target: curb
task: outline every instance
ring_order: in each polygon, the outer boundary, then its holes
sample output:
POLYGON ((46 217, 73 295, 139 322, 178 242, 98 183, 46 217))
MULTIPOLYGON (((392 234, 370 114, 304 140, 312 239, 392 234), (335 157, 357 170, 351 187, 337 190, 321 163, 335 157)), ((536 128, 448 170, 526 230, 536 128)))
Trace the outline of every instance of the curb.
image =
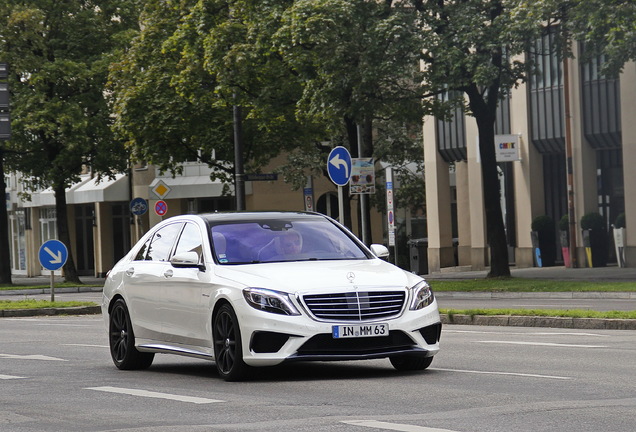
POLYGON ((618 330, 636 330, 636 320, 632 319, 610 319, 588 318, 553 317, 531 316, 506 316, 498 315, 494 316, 478 315, 446 314, 439 314, 443 324, 467 325, 496 326, 523 327, 543 327, 577 329, 595 329, 618 330))
POLYGON ((80 315, 101 314, 101 306, 82 306, 78 307, 58 308, 21 309, 12 309, 0 310, 0 317, 21 317, 44 316, 67 315, 80 315))

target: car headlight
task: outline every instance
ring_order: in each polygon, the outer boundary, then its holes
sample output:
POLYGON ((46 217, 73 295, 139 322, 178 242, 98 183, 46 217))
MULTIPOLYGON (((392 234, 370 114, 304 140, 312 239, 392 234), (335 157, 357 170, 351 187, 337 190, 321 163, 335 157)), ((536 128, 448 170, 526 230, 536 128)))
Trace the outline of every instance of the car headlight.
POLYGON ((434 300, 434 296, 433 292, 430 287, 426 281, 422 281, 411 288, 411 301, 410 310, 419 310, 431 304, 434 300))
POLYGON ((287 315, 300 315, 300 313, 290 300, 289 294, 282 292, 259 288, 246 288, 242 291, 244 296, 249 305, 257 309, 273 313, 287 315))

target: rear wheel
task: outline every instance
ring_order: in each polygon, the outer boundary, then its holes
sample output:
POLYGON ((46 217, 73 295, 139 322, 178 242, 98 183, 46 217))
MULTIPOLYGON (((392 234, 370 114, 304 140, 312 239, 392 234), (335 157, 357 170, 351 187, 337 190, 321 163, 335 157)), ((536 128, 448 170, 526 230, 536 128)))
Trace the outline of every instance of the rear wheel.
POLYGON ((394 368, 399 371, 413 371, 424 370, 430 366, 433 360, 433 357, 406 356, 405 356, 394 356, 390 357, 390 361, 394 368))
POLYGON ((228 304, 223 304, 214 317, 213 322, 213 337, 215 360, 216 366, 219 374, 225 381, 237 381, 246 378, 251 368, 243 361, 242 342, 239 325, 236 315, 232 307, 228 304))
POLYGON ((122 299, 118 299, 115 303, 110 313, 109 322, 109 341, 111 356, 113 361, 117 368, 124 370, 145 369, 151 365, 154 358, 154 353, 143 353, 138 351, 135 347, 135 339, 128 310, 125 303, 122 299))

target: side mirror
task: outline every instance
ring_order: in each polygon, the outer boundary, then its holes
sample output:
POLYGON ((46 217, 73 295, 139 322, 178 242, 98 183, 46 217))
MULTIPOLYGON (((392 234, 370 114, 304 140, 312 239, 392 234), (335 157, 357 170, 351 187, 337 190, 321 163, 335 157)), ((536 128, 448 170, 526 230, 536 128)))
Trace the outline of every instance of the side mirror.
POLYGON ((376 257, 384 259, 389 257, 389 251, 387 247, 383 245, 377 244, 372 244, 370 247, 371 250, 376 257))
POLYGON ((198 268, 201 270, 205 270, 204 266, 200 264, 199 260, 199 256, 196 252, 188 251, 190 252, 185 252, 174 255, 170 260, 170 262, 173 267, 184 268, 198 268))

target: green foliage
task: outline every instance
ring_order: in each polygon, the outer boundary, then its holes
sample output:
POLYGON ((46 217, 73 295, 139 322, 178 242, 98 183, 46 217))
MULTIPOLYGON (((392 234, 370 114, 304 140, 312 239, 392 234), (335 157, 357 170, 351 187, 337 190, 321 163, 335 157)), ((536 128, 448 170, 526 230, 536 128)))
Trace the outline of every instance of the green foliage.
POLYGON ((627 61, 636 60, 636 3, 632 0, 576 0, 569 2, 564 2, 568 7, 566 24, 574 39, 584 42, 588 58, 602 55, 604 59, 603 68, 603 73, 614 75, 621 71, 627 61))
POLYGON ((581 229, 586 230, 595 230, 600 231, 605 229, 605 221, 602 215, 597 212, 593 212, 585 214, 582 218, 580 222, 581 226, 581 229))
POLYGON ((477 316, 526 316, 549 317, 578 318, 615 319, 636 319, 636 311, 598 311, 575 309, 562 310, 554 309, 470 309, 466 310, 446 309, 440 309, 440 314, 447 314, 451 317, 457 315, 467 315, 472 317, 477 316))
POLYGON ((58 301, 54 302, 44 300, 26 299, 24 300, 14 301, 4 300, 0 300, 0 310, 29 309, 56 308, 81 307, 82 306, 96 306, 96 304, 92 302, 69 301, 61 302, 58 301))
POLYGON ((542 215, 543 216, 538 216, 534 218, 531 224, 531 230, 539 232, 548 232, 553 233, 555 230, 555 225, 553 220, 550 216, 542 215))
POLYGON ((615 221, 614 226, 616 228, 625 228, 626 226, 626 224, 625 213, 620 213, 617 217, 615 221))
POLYGON ((96 175, 109 175, 126 167, 127 158, 121 142, 114 139, 110 129, 112 120, 104 87, 111 56, 128 39, 130 27, 136 23, 135 2, 121 0, 84 2, 32 0, 24 1, 5 0, 0 7, 0 58, 9 63, 12 98, 12 138, 7 144, 7 165, 9 169, 18 170, 25 174, 25 187, 36 188, 68 186, 77 181, 82 170, 89 166, 96 175))
POLYGON ((569 216, 566 214, 565 214, 560 218, 559 223, 559 230, 562 231, 569 231, 569 216))
POLYGON ((246 172, 256 172, 273 157, 282 152, 310 148, 322 130, 310 122, 302 124, 296 120, 295 105, 299 92, 299 82, 271 47, 271 35, 278 27, 279 17, 288 1, 273 1, 258 5, 251 1, 172 1, 148 0, 142 15, 143 28, 133 42, 130 48, 112 68, 110 77, 111 87, 115 94, 116 132, 125 140, 135 159, 152 163, 164 171, 176 171, 183 160, 200 160, 218 169, 216 176, 231 182, 232 166, 225 161, 233 161, 233 105, 240 105, 243 113, 244 159, 246 172))

